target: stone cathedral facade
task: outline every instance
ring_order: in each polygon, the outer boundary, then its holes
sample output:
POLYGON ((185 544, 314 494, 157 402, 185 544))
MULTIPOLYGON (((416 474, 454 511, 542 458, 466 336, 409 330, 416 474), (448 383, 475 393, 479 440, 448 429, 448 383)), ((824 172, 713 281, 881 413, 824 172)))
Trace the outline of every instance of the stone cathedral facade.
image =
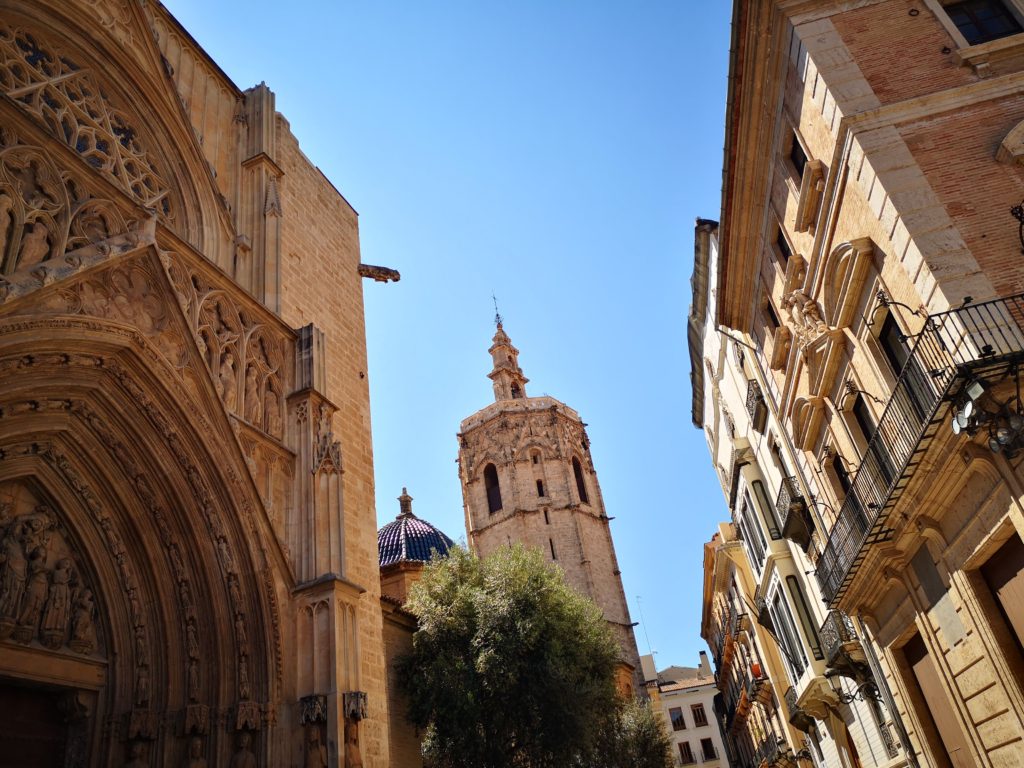
POLYGON ((397 279, 392 271, 360 265, 356 212, 302 152, 266 85, 239 90, 159 3, 130 0, 3 0, 0 4, 0 740, 3 764, 85 766, 386 766, 390 764, 362 291, 362 278, 397 279))
POLYGON ((601 607, 621 648, 620 691, 643 691, 637 647, 620 576, 607 516, 593 463, 586 429, 577 412, 550 396, 527 397, 527 380, 518 364, 518 353, 499 321, 490 351, 493 361, 492 379, 495 401, 461 422, 459 460, 468 542, 480 557, 515 542, 540 549, 564 571, 567 582, 601 607))

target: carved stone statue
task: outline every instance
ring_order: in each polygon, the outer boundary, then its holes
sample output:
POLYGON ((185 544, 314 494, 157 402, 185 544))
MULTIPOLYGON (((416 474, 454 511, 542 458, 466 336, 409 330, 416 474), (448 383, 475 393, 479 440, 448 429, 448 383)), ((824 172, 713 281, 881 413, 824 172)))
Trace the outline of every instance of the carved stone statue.
POLYGON ((251 740, 251 735, 244 731, 239 735, 237 744, 238 748, 230 760, 229 768, 256 768, 257 764, 255 756, 250 748, 251 740))
POLYGON ((13 219, 13 200, 7 195, 0 192, 0 265, 2 265, 9 239, 10 232, 13 219))
POLYGON ((129 760, 124 764, 124 768, 148 768, 148 762, 143 758, 144 750, 144 744, 140 741, 134 741, 129 750, 129 760))
POLYGON ((255 366, 249 365, 246 373, 245 390, 244 417, 249 423, 258 426, 261 412, 260 395, 258 381, 258 373, 255 366))
POLYGON ((326 768, 328 764, 327 751, 326 746, 322 743, 321 730, 319 725, 315 723, 308 723, 305 727, 305 753, 304 768, 326 768))
POLYGON ((15 632, 15 639, 19 642, 26 643, 34 639, 38 631, 40 618, 46 603, 49 586, 46 568, 46 549, 39 545, 31 553, 28 563, 28 569, 29 575, 18 620, 18 626, 15 632))
POLYGON ((57 649, 65 643, 70 612, 70 589, 69 585, 72 575, 72 563, 70 559, 63 558, 57 562, 52 578, 52 583, 43 616, 41 635, 41 642, 48 648, 57 649))
POLYGON ((236 388, 236 377, 234 365, 234 357, 232 352, 228 349, 223 355, 218 377, 219 385, 218 387, 226 408, 230 411, 234 411, 237 397, 236 388))
POLYGON ((238 669, 238 683, 239 697, 243 700, 249 700, 251 693, 248 670, 248 660, 244 657, 239 660, 238 669))
POLYGON ((135 691, 135 705, 140 708, 145 708, 148 704, 150 700, 150 678, 148 665, 139 665, 136 672, 135 691))
POLYGON ((190 702, 196 702, 199 700, 200 691, 199 674, 199 666, 196 658, 189 661, 187 677, 187 692, 190 702))
POLYGON ((269 382, 264 397, 264 428, 266 432, 275 437, 281 437, 281 420, 280 405, 278 396, 271 384, 269 382))
POLYGON ((195 736, 190 740, 188 757, 184 763, 183 768, 207 768, 207 762, 203 754, 203 748, 204 746, 202 737, 195 736))
POLYGON ((72 624, 70 647, 78 653, 90 653, 96 648, 96 638, 94 622, 94 604, 91 590, 85 588, 75 601, 72 624))
POLYGON ((194 621, 189 621, 186 625, 186 643, 188 658, 193 660, 198 659, 200 654, 197 636, 197 629, 194 621))
POLYGON ((15 522, 8 529, 0 545, 0 622, 6 621, 12 624, 17 617, 25 584, 27 571, 27 563, 21 543, 23 528, 21 523, 15 522))
POLYGON ((359 721, 353 718, 346 718, 344 731, 345 737, 345 768, 363 768, 363 763, 359 746, 359 721))
POLYGON ((50 235, 44 223, 40 221, 36 221, 29 232, 23 238, 20 255, 17 263, 16 268, 21 269, 35 265, 47 259, 50 251, 50 235))

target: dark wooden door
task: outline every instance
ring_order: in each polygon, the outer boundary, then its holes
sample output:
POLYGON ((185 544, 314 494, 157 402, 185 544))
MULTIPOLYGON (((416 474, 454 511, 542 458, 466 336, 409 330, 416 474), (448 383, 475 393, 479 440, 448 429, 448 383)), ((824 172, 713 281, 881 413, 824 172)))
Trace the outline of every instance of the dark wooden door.
POLYGON ((67 727, 59 707, 59 694, 51 690, 22 685, 0 679, 0 759, 0 768, 63 768, 67 735, 67 727))
POLYGON ((1024 655, 1024 542, 1016 533, 982 566, 981 571, 983 577, 993 594, 1011 633, 1016 639, 1018 652, 1024 655))
MULTIPOLYGON (((917 634, 904 647, 904 653, 920 689, 926 711, 918 713, 920 722, 930 719, 941 740, 949 762, 944 764, 953 768, 975 768, 976 764, 971 756, 966 737, 954 711, 949 703, 949 697, 942 684, 940 676, 921 636, 917 634)), ((941 765, 943 755, 936 755, 941 765)))

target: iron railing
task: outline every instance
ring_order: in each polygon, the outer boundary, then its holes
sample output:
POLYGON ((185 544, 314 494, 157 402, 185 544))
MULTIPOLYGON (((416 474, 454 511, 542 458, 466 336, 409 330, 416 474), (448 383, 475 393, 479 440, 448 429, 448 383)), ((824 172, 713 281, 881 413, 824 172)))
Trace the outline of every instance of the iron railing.
POLYGON ((776 504, 776 510, 783 537, 795 542, 807 552, 813 527, 806 502, 795 477, 784 477, 781 482, 776 504))
POLYGON ((892 731, 892 724, 889 722, 883 722, 879 724, 879 730, 888 755, 892 759, 899 755, 900 748, 899 743, 892 731))
POLYGON ((819 635, 827 666, 831 666, 842 650, 844 644, 858 639, 852 620, 843 612, 836 610, 830 610, 819 631, 819 635))
POLYGON ((755 380, 749 380, 748 384, 745 404, 747 412, 754 430, 758 432, 762 432, 764 428, 767 415, 767 406, 759 383, 755 380))
POLYGON ((870 545, 890 539, 894 531, 887 525, 890 513, 943 420, 942 405, 965 379, 1024 360, 1024 294, 967 306, 930 316, 916 338, 893 391, 883 411, 831 531, 815 571, 825 601, 834 606, 843 595, 870 545))

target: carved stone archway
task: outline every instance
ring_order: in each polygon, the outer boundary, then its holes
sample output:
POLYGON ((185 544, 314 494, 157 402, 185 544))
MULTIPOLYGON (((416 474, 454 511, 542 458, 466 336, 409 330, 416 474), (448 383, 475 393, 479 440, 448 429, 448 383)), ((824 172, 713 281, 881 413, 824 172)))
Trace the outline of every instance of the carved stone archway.
POLYGON ((0 322, 0 545, 6 554, 0 575, 0 674, 30 684, 73 681, 68 693, 89 692, 77 741, 66 748, 83 750, 89 759, 69 752, 70 765, 118 765, 138 755, 154 764, 177 764, 197 736, 212 764, 226 763, 238 732, 248 733, 254 750, 263 750, 279 662, 259 540, 240 508, 247 495, 231 462, 230 438, 175 395, 165 358, 139 333, 117 322, 93 318, 56 316, 0 322))

